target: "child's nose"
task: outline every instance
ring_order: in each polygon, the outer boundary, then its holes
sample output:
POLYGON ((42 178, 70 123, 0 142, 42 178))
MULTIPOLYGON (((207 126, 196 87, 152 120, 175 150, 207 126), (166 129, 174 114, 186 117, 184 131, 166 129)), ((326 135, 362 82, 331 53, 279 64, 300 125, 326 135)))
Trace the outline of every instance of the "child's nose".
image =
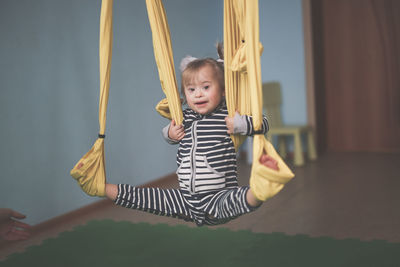
POLYGON ((202 96, 202 91, 200 89, 196 89, 195 94, 196 97, 198 97, 202 96))

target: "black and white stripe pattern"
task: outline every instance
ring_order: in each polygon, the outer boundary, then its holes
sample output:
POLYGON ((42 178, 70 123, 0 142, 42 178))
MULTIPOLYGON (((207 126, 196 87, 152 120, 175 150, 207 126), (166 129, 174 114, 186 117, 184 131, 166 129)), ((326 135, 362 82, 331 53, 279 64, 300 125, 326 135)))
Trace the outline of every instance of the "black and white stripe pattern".
MULTIPOLYGON (((177 158, 179 183, 181 188, 187 190, 193 194, 204 193, 225 188, 233 188, 238 186, 237 179, 237 173, 236 154, 232 139, 227 132, 225 117, 228 116, 228 111, 224 102, 220 107, 210 114, 205 115, 201 115, 188 108, 183 111, 185 136, 179 143, 177 158)), ((254 134, 252 118, 249 116, 244 116, 246 125, 246 130, 245 134, 250 135, 254 134)), ((262 127, 262 133, 268 132, 268 122, 264 116, 262 127)))
POLYGON ((178 218, 194 222, 199 226, 206 225, 216 225, 225 223, 241 215, 251 212, 256 209, 247 204, 246 195, 249 187, 239 187, 230 189, 226 189, 209 193, 197 195, 192 195, 180 189, 141 188, 119 183, 118 188, 118 194, 115 203, 121 206, 148 212, 153 214, 178 218))
POLYGON ((186 206, 185 201, 180 190, 176 189, 143 188, 135 187, 125 184, 118 184, 118 194, 114 204, 128 208, 144 211, 158 215, 181 218, 189 218, 189 211, 186 206))
MULTIPOLYGON (((185 136, 180 142, 177 156, 178 174, 180 189, 139 188, 128 185, 118 185, 118 198, 114 201, 117 205, 149 212, 154 214, 180 218, 194 222, 198 225, 214 225, 223 223, 256 209, 248 205, 246 198, 249 187, 238 187, 237 174, 236 154, 233 142, 227 132, 225 118, 228 114, 226 106, 223 102, 220 107, 210 114, 201 115, 190 109, 183 111, 185 136)), ((254 135, 252 118, 248 116, 243 116, 242 126, 243 130, 242 134, 254 135)), ((266 133, 268 129, 268 123, 264 116, 261 132, 266 133)), ((163 135, 169 143, 177 143, 175 141, 168 139, 167 128, 163 135)))

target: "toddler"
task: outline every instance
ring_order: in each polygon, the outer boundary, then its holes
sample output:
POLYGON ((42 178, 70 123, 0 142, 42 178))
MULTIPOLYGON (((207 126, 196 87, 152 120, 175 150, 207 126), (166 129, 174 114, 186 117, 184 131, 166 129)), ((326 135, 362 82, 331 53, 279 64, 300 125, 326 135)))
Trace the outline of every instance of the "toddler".
MULTIPOLYGON (((216 60, 211 58, 199 59, 188 57, 182 61, 181 68, 182 74, 181 91, 188 108, 183 111, 183 125, 178 125, 173 121, 163 129, 162 133, 167 142, 171 144, 179 144, 177 157, 179 189, 140 188, 124 184, 115 185, 106 183, 106 196, 120 206, 150 212, 154 214, 174 217, 194 222, 199 226, 204 225, 213 225, 225 223, 241 215, 251 212, 263 203, 255 197, 249 186, 239 187, 237 179, 236 153, 230 134, 254 135, 252 117, 238 114, 233 117, 229 117, 225 101, 224 72, 222 60, 216 60)), ((267 155, 263 155, 262 164, 277 170, 277 162, 267 155)), ((262 130, 264 134, 268 131, 268 122, 264 116, 262 130)), ((222 59, 222 49, 218 48, 220 56, 222 59)))

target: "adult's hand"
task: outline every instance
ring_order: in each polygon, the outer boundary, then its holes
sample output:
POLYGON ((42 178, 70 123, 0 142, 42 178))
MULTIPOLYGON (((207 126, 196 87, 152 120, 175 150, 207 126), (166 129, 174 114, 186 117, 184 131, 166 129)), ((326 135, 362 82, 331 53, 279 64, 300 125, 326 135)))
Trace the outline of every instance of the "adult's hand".
POLYGON ((0 208, 0 238, 11 241, 19 240, 23 240, 28 239, 30 235, 29 230, 31 226, 18 220, 23 219, 27 216, 22 214, 11 209, 4 208, 0 208))

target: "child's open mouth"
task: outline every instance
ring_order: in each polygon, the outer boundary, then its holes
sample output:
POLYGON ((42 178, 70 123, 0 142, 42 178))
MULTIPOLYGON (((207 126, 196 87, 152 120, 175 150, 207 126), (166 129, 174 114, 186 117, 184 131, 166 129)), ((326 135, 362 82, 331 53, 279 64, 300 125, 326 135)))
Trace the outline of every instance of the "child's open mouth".
POLYGON ((207 101, 201 101, 203 102, 198 102, 194 104, 198 107, 202 107, 206 105, 207 103, 207 101))

